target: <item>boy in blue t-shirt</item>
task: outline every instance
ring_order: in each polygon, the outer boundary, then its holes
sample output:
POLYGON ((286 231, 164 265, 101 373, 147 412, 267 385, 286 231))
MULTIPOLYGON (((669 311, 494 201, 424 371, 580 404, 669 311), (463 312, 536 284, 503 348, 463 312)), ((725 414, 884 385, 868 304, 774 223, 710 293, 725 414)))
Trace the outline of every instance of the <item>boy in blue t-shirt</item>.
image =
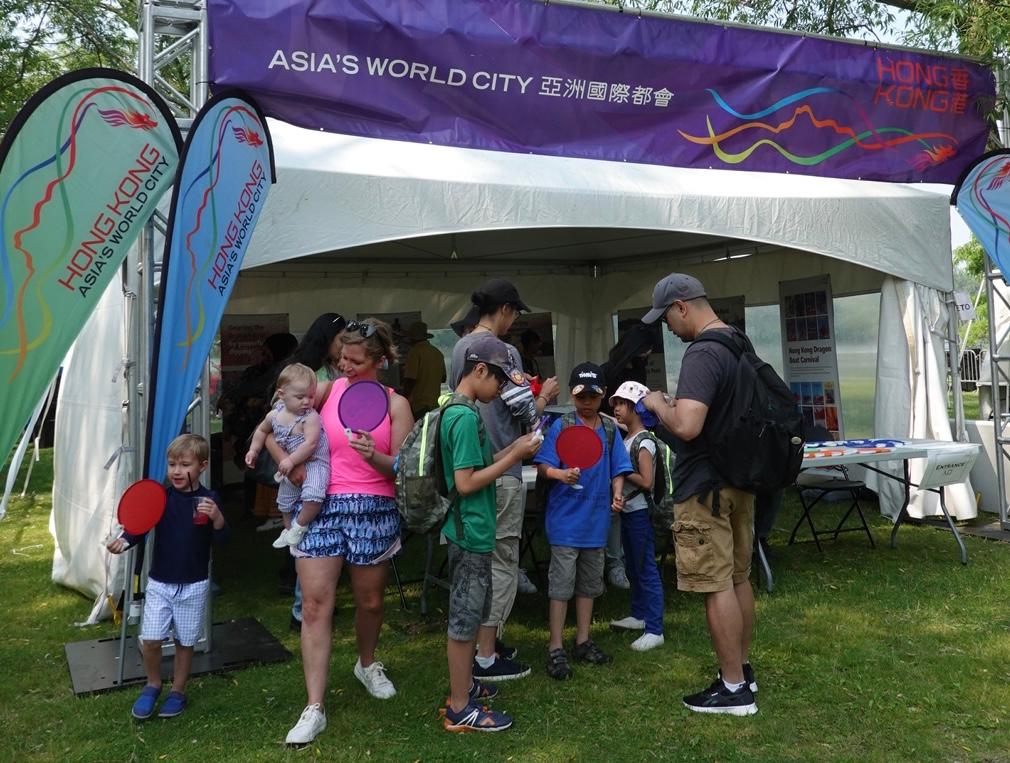
MULTIPOLYGON (((158 717, 173 717, 183 712, 187 701, 185 689, 189 677, 195 644, 201 633, 210 585, 208 570, 212 540, 220 542, 227 539, 228 531, 217 494, 201 485, 198 478, 208 465, 209 449, 207 441, 198 435, 186 434, 175 438, 167 448, 168 478, 167 503, 162 517, 157 524, 139 639, 141 643, 147 683, 132 707, 132 717, 142 720, 152 716, 162 689, 161 668, 162 641, 174 632, 175 648, 172 690, 161 707, 158 717)), ((146 535, 134 536, 124 532, 106 545, 111 553, 118 554, 144 540, 146 535)))
POLYGON ((541 438, 535 435, 524 435, 494 456, 474 401, 490 403, 510 380, 525 381, 522 373, 512 366, 506 345, 489 332, 471 343, 465 354, 462 374, 454 395, 442 412, 439 431, 442 465, 448 489, 457 491, 458 498, 447 514, 442 530, 448 542, 450 589, 447 652, 450 688, 444 714, 444 729, 453 732, 483 731, 492 732, 507 729, 512 725, 512 717, 484 707, 483 703, 499 694, 497 688, 473 678, 474 655, 478 628, 487 620, 492 601, 491 558, 496 542, 496 506, 495 480, 513 466, 534 455, 540 446, 541 438))
POLYGON ((563 680, 572 676, 562 638, 569 600, 574 596, 576 601, 576 634, 573 653, 578 661, 600 665, 612 660, 589 637, 594 599, 603 593, 604 554, 612 511, 622 511, 624 475, 633 471, 628 454, 612 419, 605 421, 599 410, 605 392, 604 375, 599 366, 587 362, 576 366, 571 373, 570 386, 576 411, 574 424, 592 427, 603 442, 603 455, 595 465, 583 470, 566 467, 556 451, 556 441, 565 424, 564 417, 553 424, 546 436, 541 450, 534 460, 541 476, 554 481, 547 494, 545 516, 546 532, 551 551, 548 585, 550 641, 547 668, 553 678, 563 680))

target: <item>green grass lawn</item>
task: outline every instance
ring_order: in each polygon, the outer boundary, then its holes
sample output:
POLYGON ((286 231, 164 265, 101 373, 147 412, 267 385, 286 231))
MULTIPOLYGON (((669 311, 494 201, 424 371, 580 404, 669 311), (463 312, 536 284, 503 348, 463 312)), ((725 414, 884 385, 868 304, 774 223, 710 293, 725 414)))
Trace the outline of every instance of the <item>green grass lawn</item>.
MULTIPOLYGON (((950 535, 928 527, 902 527, 897 550, 887 548, 888 526, 869 504, 877 547, 872 551, 860 533, 843 536, 820 555, 811 544, 785 546, 797 514, 795 499, 788 500, 771 541, 776 592, 757 596, 759 622, 751 657, 760 683, 759 713, 751 719, 696 715, 681 707, 680 696, 706 686, 716 672, 699 597, 666 589, 666 646, 642 655, 628 649, 632 637, 609 632, 604 623, 627 612, 627 594, 608 592, 599 602, 595 638, 616 659, 606 667, 577 667, 574 681, 558 683, 545 676, 546 600, 539 596, 519 596, 508 638, 535 667, 531 678, 507 683, 495 705, 515 715, 515 729, 498 735, 449 735, 442 731, 435 711, 446 694, 444 592, 434 593, 435 613, 425 622, 417 612, 417 588, 408 589, 411 610, 403 613, 391 588, 379 653, 400 693, 387 703, 371 699, 350 673, 355 657, 350 594, 340 586, 328 704, 329 728, 306 751, 288 751, 280 744, 305 702, 300 660, 197 678, 190 684, 190 707, 181 718, 137 723, 128 718, 136 687, 80 698, 73 696, 63 650, 64 642, 113 636, 111 623, 79 630, 71 624, 86 617, 91 601, 50 582, 52 543, 48 530, 50 469, 43 463, 32 483, 33 495, 15 501, 0 528, 0 728, 0 761, 122 761, 425 760, 580 761, 707 760, 730 761, 1010 761, 1010 546, 967 538, 972 563, 962 568, 950 535)), ((288 600, 276 594, 279 555, 268 547, 273 537, 237 520, 234 542, 217 555, 216 568, 223 593, 216 601, 217 619, 255 615, 297 655, 297 639, 288 630, 288 600)), ((414 540, 400 568, 407 578, 418 575, 421 544, 414 540)), ((826 526, 839 509, 827 506, 821 520, 826 526)))

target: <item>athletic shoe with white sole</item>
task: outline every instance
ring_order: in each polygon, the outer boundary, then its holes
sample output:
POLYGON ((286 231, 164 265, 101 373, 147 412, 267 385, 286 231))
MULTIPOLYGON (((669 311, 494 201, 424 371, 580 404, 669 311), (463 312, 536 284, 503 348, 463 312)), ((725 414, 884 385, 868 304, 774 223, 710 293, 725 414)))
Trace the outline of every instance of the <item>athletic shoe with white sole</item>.
POLYGON ((535 584, 530 579, 524 568, 520 567, 518 570, 517 587, 520 594, 536 594, 538 590, 535 584))
POLYGON ((458 713, 453 711, 451 707, 446 708, 443 724, 446 731, 455 732, 496 732, 508 729, 513 723, 513 719, 503 713, 470 703, 458 713))
POLYGON ((636 618, 632 616, 628 616, 618 620, 611 621, 610 625, 611 629, 619 631, 641 631, 645 629, 646 625, 644 620, 636 618))
POLYGON ((474 677, 480 680, 495 681, 504 681, 523 678, 531 674, 531 667, 524 663, 504 658, 498 655, 492 665, 483 668, 475 659, 473 664, 472 673, 474 677))
POLYGON ((321 705, 317 703, 305 707, 297 723, 288 733, 285 740, 286 745, 305 745, 311 743, 326 727, 326 717, 321 705))
POLYGON ((376 661, 367 667, 363 667, 359 658, 354 667, 354 674, 365 687, 371 696, 380 699, 388 699, 396 695, 396 689, 385 673, 383 663, 376 661))
POLYGON ((283 526, 283 520, 278 517, 276 518, 269 518, 255 528, 257 532, 266 532, 283 526))
POLYGON ((622 567, 612 567, 608 574, 608 581, 610 586, 616 588, 626 590, 630 590, 630 582, 627 577, 625 569, 622 567))
POLYGON ((663 645, 666 642, 663 634, 644 633, 641 637, 632 642, 631 647, 634 651, 644 652, 663 645))
POLYGON ((739 716, 753 715, 758 711, 753 694, 745 683, 738 691, 730 692, 721 679, 717 679, 710 687, 698 693, 684 697, 683 702, 686 707, 695 712, 705 713, 724 714, 739 716))

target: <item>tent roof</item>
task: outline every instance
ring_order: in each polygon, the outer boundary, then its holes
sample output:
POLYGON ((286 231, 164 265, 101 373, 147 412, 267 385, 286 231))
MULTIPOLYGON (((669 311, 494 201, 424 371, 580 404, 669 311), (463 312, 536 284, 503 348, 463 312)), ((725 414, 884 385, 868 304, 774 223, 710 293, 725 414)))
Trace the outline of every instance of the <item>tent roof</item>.
POLYGON ((243 266, 249 268, 311 255, 331 263, 403 265, 480 263, 538 270, 551 264, 607 270, 621 267, 628 259, 679 258, 701 262, 769 248, 791 248, 824 255, 943 290, 952 289, 949 210, 945 197, 905 185, 759 173, 688 169, 502 153, 369 139, 309 131, 271 120, 279 180, 270 195, 243 266))

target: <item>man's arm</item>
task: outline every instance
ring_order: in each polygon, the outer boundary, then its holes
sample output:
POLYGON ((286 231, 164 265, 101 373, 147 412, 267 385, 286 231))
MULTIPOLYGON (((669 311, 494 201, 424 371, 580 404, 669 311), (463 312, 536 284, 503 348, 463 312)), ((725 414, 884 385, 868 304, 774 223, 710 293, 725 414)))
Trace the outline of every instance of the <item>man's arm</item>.
POLYGON ((700 435, 710 406, 695 400, 687 399, 668 399, 661 391, 653 391, 643 399, 645 408, 655 413, 663 424, 674 436, 683 441, 691 441, 700 435))

